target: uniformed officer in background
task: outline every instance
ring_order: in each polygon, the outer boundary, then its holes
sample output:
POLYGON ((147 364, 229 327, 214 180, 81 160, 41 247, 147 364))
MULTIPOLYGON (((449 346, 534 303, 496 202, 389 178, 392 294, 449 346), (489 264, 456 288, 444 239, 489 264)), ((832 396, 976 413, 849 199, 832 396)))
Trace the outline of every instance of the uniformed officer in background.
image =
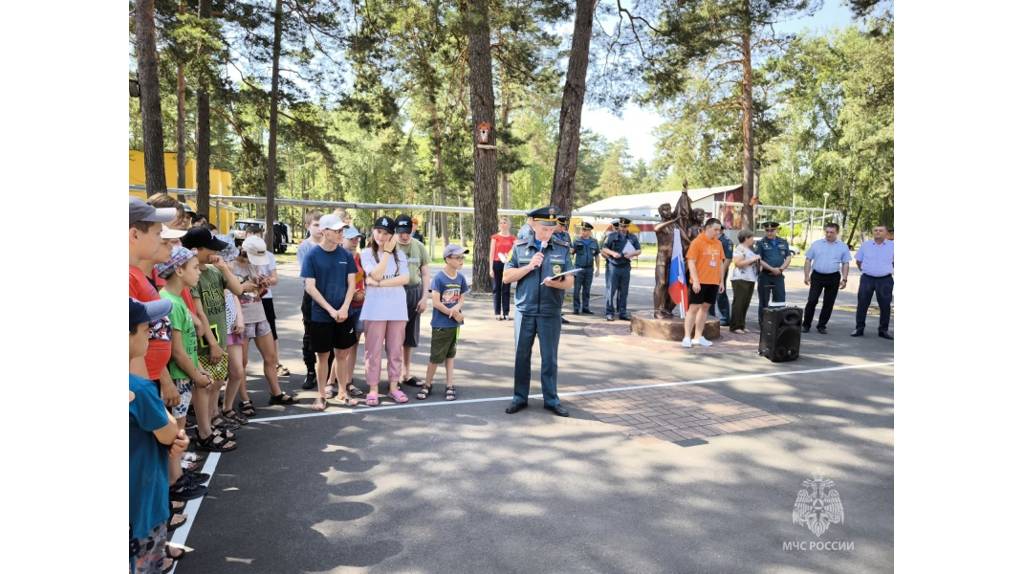
POLYGON ((784 271, 789 266, 793 254, 786 240, 777 236, 779 222, 769 221, 763 224, 766 235, 754 244, 754 253, 761 256, 757 287, 759 303, 758 321, 760 326, 764 310, 769 305, 769 301, 776 302, 785 302, 786 298, 784 271))
POLYGON ((556 280, 549 279, 554 275, 573 269, 570 257, 570 245, 562 239, 553 236, 557 225, 557 208, 549 206, 528 212, 529 232, 516 240, 502 278, 503 283, 516 283, 515 296, 516 310, 514 328, 515 345, 514 396, 505 413, 513 414, 527 407, 530 387, 532 346, 535 338, 540 339, 541 365, 541 383, 545 408, 560 416, 569 416, 568 411, 560 405, 557 390, 557 356, 561 327, 561 308, 566 290, 574 287, 573 275, 566 275, 556 280))
POLYGON ((616 311, 620 320, 630 320, 627 310, 627 301, 632 260, 640 256, 640 242, 636 236, 628 231, 631 220, 621 217, 617 227, 613 225, 613 231, 606 236, 601 252, 607 257, 605 296, 605 312, 607 321, 613 321, 616 311), (634 250, 628 257, 623 252, 627 244, 631 244, 634 250))
MULTIPOLYGON (((570 217, 566 215, 559 215, 556 219, 557 224, 555 232, 553 234, 554 237, 566 242, 571 247, 572 243, 572 239, 568 231, 570 217)), ((564 316, 564 311, 561 315, 561 320, 562 324, 571 324, 564 316)))
POLYGON ((590 315, 594 313, 589 309, 590 302, 590 291, 595 272, 594 268, 598 260, 597 255, 600 251, 600 247, 596 239, 592 237, 593 225, 588 222, 583 222, 581 226, 581 235, 572 244, 572 253, 575 257, 574 263, 575 267, 583 270, 576 274, 573 296, 573 313, 590 315))

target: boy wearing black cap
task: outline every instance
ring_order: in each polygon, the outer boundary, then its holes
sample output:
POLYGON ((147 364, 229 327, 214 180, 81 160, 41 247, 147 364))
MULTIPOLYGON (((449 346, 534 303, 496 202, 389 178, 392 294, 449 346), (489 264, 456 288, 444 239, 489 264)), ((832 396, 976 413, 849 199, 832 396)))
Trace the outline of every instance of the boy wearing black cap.
MULTIPOLYGON (((201 272, 198 285, 191 289, 193 296, 201 301, 209 322, 206 331, 199 337, 199 364, 212 376, 214 383, 206 393, 199 391, 193 395, 198 420, 201 411, 211 421, 217 416, 217 400, 220 390, 227 378, 226 340, 227 336, 225 288, 239 298, 244 291, 258 294, 259 286, 251 281, 240 282, 223 259, 217 254, 229 245, 216 238, 206 228, 192 227, 182 240, 183 246, 196 250, 201 272)), ((264 369, 270 385, 275 395, 270 398, 270 404, 291 404, 295 399, 280 391, 277 381, 276 367, 264 369)), ((234 409, 234 405, 223 405, 226 410, 234 409)))
POLYGON ((395 231, 397 239, 397 248, 406 255, 409 271, 409 282, 404 286, 408 318, 405 329, 405 336, 403 346, 403 365, 401 379, 402 384, 420 385, 420 380, 412 375, 411 362, 413 348, 418 347, 420 332, 420 315, 427 309, 430 299, 429 292, 426 288, 430 281, 429 267, 430 257, 427 249, 421 242, 412 237, 413 220, 409 215, 401 214, 395 220, 395 231))

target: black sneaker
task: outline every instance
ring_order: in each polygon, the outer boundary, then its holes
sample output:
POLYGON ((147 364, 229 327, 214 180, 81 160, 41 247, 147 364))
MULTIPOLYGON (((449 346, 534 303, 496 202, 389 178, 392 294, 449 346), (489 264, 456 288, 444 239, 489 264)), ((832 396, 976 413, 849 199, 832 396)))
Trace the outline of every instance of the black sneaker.
POLYGON ((210 474, 200 472, 196 471, 184 471, 183 476, 187 476, 196 484, 201 485, 209 480, 211 476, 210 474))
POLYGON ((311 390, 317 387, 317 383, 316 376, 315 372, 308 372, 303 383, 301 388, 304 390, 311 390))
POLYGON ((594 315, 594 313, 588 309, 586 309, 581 311, 581 313, 584 315, 594 315))
POLYGON ((207 488, 191 479, 188 475, 183 475, 170 489, 169 495, 170 500, 179 501, 187 501, 207 495, 207 488))
POLYGON ((808 333, 810 330, 810 326, 806 325, 803 325, 801 329, 802 333, 808 333))
POLYGON ((827 334, 827 328, 824 326, 818 326, 817 329, 818 333, 823 334, 823 335, 827 334))

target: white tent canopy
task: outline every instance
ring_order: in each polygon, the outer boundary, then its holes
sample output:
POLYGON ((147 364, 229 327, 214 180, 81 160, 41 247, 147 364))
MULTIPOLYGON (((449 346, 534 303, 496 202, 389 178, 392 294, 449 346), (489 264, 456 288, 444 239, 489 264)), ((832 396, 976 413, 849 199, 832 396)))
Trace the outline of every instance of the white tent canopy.
MULTIPOLYGON (((587 205, 575 210, 574 214, 584 218, 590 213, 613 214, 634 219, 659 220, 657 209, 662 204, 667 203, 674 207, 680 195, 680 190, 674 190, 650 193, 626 195, 610 197, 587 205)), ((707 188, 691 189, 687 191, 693 208, 699 207, 710 213, 713 212, 715 198, 717 194, 736 190, 741 185, 731 185, 707 188)))

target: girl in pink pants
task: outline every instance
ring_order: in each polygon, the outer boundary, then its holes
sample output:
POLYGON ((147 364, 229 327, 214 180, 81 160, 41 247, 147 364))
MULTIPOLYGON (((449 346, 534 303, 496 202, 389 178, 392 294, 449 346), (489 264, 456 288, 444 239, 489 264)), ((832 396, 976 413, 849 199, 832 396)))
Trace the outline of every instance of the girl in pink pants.
POLYGON ((394 234, 395 219, 385 216, 377 219, 374 224, 372 234, 367 241, 367 246, 360 254, 361 262, 365 275, 366 292, 361 317, 364 326, 365 370, 369 391, 366 398, 367 405, 376 407, 379 403, 380 363, 382 352, 386 348, 388 361, 389 397, 399 403, 407 402, 408 398, 399 387, 402 368, 402 359, 405 326, 408 316, 404 286, 409 280, 408 263, 402 250, 396 250, 397 238, 394 234))

